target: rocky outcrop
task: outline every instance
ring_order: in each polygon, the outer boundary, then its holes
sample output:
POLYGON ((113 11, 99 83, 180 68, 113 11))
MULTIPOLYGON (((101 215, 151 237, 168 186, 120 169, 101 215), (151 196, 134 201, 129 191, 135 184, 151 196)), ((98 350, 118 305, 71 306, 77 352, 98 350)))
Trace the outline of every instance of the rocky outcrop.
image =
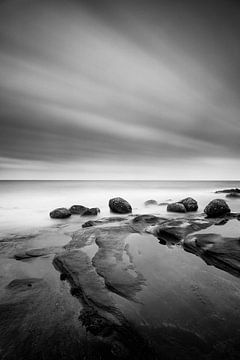
POLYGON ((212 225, 212 222, 206 220, 202 218, 195 218, 191 219, 179 218, 180 219, 165 220, 162 224, 150 227, 146 229, 147 232, 152 234, 158 238, 161 242, 161 244, 170 245, 174 245, 179 243, 189 234, 200 230, 205 229, 212 225))
POLYGON ((178 202, 182 204, 183 204, 187 212, 197 211, 198 209, 198 204, 196 200, 190 197, 188 197, 182 200, 178 202))
POLYGON ((228 205, 225 200, 221 199, 214 199, 206 206, 204 210, 205 214, 209 217, 217 217, 225 215, 231 212, 231 211, 228 205))
POLYGON ((17 260, 24 260, 36 257, 47 256, 45 255, 55 254, 62 251, 62 248, 60 247, 46 247, 44 248, 40 248, 23 250, 16 253, 15 252, 14 258, 17 260))
POLYGON ((158 205, 157 201, 152 199, 145 201, 144 204, 145 206, 158 205))
POLYGON ((231 188, 233 189, 229 189, 219 190, 214 193, 233 193, 240 194, 240 189, 238 188, 231 188))
POLYGON ((235 198, 233 199, 237 198, 240 198, 240 192, 231 192, 227 194, 226 197, 227 198, 235 198))
POLYGON ((85 216, 95 216, 99 214, 100 213, 100 209, 98 208, 86 208, 85 211, 80 215, 85 216))
POLYGON ((49 214, 51 218, 61 219, 70 217, 71 216, 71 212, 66 208, 58 208, 50 212, 50 214, 49 214))
POLYGON ((77 214, 82 215, 88 208, 84 206, 80 205, 74 205, 70 207, 69 210, 71 213, 72 214, 77 214))
POLYGON ((177 203, 172 203, 168 204, 167 209, 168 212, 175 212, 184 213, 186 212, 186 208, 185 207, 182 203, 176 202, 177 203))
POLYGON ((120 197, 116 197, 109 200, 109 206, 111 211, 115 213, 124 214, 130 213, 132 212, 132 208, 130 204, 124 199, 120 197))
POLYGON ((240 239, 239 238, 224 237, 218 234, 208 233, 210 234, 201 234, 189 235, 185 240, 183 244, 183 248, 187 251, 192 253, 202 258, 208 265, 212 265, 229 273, 235 276, 240 277, 240 239))

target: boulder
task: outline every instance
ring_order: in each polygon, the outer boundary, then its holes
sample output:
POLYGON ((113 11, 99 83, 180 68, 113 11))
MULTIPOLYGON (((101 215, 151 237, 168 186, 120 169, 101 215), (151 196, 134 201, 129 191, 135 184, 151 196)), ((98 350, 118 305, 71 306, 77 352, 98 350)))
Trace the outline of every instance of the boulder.
POLYGON ((184 199, 179 202, 179 203, 183 204, 187 212, 192 211, 197 211, 198 209, 198 204, 196 200, 190 197, 188 197, 184 199))
POLYGON ((86 208, 85 211, 80 215, 85 216, 96 216, 99 212, 100 214, 100 209, 98 208, 86 208))
POLYGON ((109 200, 109 206, 111 211, 115 213, 125 214, 126 213, 130 213, 132 212, 132 208, 130 204, 124 199, 120 197, 116 197, 109 200))
POLYGON ((152 199, 145 201, 144 204, 145 206, 158 205, 157 201, 152 199))
POLYGON ((81 215, 82 213, 88 209, 87 207, 80 205, 74 205, 70 207, 69 210, 71 214, 77 214, 81 215))
POLYGON ((50 212, 50 214, 49 214, 51 218, 57 218, 61 219, 63 218, 67 218, 71 216, 71 212, 68 209, 64 208, 58 208, 50 212))
POLYGON ((225 200, 221 199, 214 199, 205 207, 204 211, 208 217, 218 217, 226 214, 231 212, 231 211, 225 200))
POLYGON ((176 212, 185 213, 186 211, 186 210, 185 206, 181 203, 175 202, 177 203, 172 203, 168 204, 167 209, 168 212, 176 212))

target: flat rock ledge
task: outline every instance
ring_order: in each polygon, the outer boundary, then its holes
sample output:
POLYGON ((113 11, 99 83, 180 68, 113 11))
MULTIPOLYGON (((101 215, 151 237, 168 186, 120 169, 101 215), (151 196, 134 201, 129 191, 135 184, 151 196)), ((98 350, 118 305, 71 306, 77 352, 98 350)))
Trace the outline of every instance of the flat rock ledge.
MULTIPOLYGON (((109 345, 114 356, 123 359, 155 359, 156 357, 150 344, 145 341, 144 337, 124 315, 116 301, 119 297, 124 301, 139 303, 138 294, 146 285, 146 281, 141 273, 136 267, 126 239, 132 234, 146 234, 142 241, 147 241, 147 236, 154 236, 159 243, 159 251, 161 251, 161 245, 178 246, 184 251, 191 253, 201 258, 206 264, 214 266, 240 278, 240 238, 223 237, 212 232, 215 225, 222 226, 228 222, 240 220, 240 214, 227 213, 223 216, 215 218, 209 218, 204 215, 183 214, 180 218, 170 219, 149 214, 121 217, 115 216, 84 223, 83 227, 73 233, 71 241, 63 247, 54 247, 26 250, 15 254, 15 259, 22 260, 54 253, 53 265, 60 273, 61 280, 66 281, 70 284, 71 294, 78 299, 81 304, 79 319, 88 332, 98 337, 109 345), (209 229, 209 233, 201 234, 202 229, 209 229), (92 247, 94 251, 89 253, 86 249, 92 247)), ((10 288, 27 288, 34 285, 38 280, 34 278, 26 281, 9 284, 10 288)))

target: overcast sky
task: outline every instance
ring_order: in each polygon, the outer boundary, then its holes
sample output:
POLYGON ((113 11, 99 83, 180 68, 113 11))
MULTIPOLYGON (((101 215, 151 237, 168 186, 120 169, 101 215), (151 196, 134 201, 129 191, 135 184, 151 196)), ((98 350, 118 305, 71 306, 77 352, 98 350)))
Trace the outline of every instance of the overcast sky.
POLYGON ((149 0, 142 1, 108 0, 84 1, 4 0, 0 5, 0 179, 234 179, 240 179, 240 0, 193 1, 149 0))

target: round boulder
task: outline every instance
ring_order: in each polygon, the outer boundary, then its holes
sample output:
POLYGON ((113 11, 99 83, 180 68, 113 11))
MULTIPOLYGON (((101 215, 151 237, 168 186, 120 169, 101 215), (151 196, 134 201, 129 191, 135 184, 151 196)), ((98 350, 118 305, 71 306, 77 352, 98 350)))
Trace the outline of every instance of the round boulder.
POLYGON ((179 202, 179 203, 183 204, 187 212, 193 211, 197 211, 198 209, 198 204, 196 200, 190 197, 188 197, 184 199, 179 202))
POLYGON ((63 218, 67 218, 71 216, 71 212, 68 209, 64 208, 58 208, 50 212, 50 214, 49 214, 51 218, 57 218, 61 219, 63 218))
POLYGON ((88 208, 84 206, 80 205, 74 205, 72 206, 71 206, 69 210, 71 213, 72 214, 76 214, 80 215, 85 212, 88 208))
POLYGON ((168 204, 167 209, 168 212, 176 212, 185 213, 186 211, 186 210, 185 206, 181 203, 175 202, 177 203, 172 203, 168 204))
POLYGON ((152 199, 145 201, 144 204, 145 206, 158 205, 157 201, 152 199))
POLYGON ((204 211, 208 217, 216 217, 224 215, 231 212, 231 211, 228 205, 225 200, 221 199, 214 199, 216 200, 212 200, 205 208, 204 211))
POLYGON ((130 204, 124 199, 120 197, 116 197, 109 200, 109 206, 111 211, 115 213, 125 214, 126 213, 130 213, 132 212, 132 208, 130 204))

